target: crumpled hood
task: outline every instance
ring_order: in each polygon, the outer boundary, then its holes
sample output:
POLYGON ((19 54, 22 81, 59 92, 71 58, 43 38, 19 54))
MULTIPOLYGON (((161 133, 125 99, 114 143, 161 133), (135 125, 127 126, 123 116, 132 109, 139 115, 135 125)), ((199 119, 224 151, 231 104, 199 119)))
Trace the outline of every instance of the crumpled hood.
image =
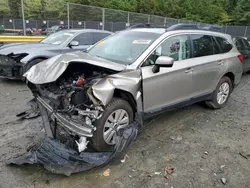
POLYGON ((43 84, 53 82, 57 80, 63 73, 71 62, 85 63, 90 64, 119 72, 123 70, 127 67, 125 65, 119 64, 99 58, 80 51, 70 53, 62 54, 53 57, 47 60, 41 62, 36 65, 35 65, 28 70, 23 76, 27 78, 27 80, 34 84, 43 84))
POLYGON ((50 50, 48 49, 58 47, 55 45, 39 43, 14 43, 12 44, 6 44, 0 47, 0 54, 3 55, 7 55, 11 53, 17 54, 24 53, 28 53, 28 54, 32 52, 33 51, 50 50))

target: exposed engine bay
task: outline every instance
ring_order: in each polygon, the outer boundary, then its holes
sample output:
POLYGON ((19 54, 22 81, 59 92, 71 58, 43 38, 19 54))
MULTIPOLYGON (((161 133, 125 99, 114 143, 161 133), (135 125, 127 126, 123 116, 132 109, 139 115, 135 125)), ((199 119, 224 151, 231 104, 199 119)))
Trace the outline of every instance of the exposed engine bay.
POLYGON ((42 116, 47 116, 45 122, 49 121, 50 127, 52 129, 51 134, 56 138, 60 133, 60 139, 69 142, 69 138, 63 139, 63 135, 69 134, 73 140, 73 145, 77 146, 79 152, 85 150, 88 142, 86 137, 91 137, 94 130, 95 130, 94 123, 97 119, 101 117, 104 107, 100 101, 93 96, 92 91, 92 86, 100 80, 111 74, 114 74, 115 72, 107 69, 87 64, 83 64, 71 63, 64 73, 55 82, 37 85, 30 83, 28 85, 40 104, 39 106, 42 116), (58 127, 58 123, 63 126, 58 127))
POLYGON ((52 107, 58 110, 62 110, 67 111, 73 108, 77 108, 82 109, 91 108, 95 107, 92 105, 100 105, 100 103, 96 100, 92 94, 91 90, 91 86, 106 76, 113 73, 107 71, 102 68, 94 67, 90 65, 76 64, 71 64, 67 69, 56 82, 46 84, 42 84, 37 87, 40 95, 45 98, 48 98, 51 102, 52 107))

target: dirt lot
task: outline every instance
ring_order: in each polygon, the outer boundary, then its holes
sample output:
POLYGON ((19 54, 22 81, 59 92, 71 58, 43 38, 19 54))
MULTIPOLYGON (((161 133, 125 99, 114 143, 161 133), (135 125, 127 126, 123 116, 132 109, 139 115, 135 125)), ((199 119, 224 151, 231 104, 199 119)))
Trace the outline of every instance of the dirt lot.
POLYGON ((151 187, 156 188, 199 188, 222 187, 241 188, 250 187, 250 75, 243 77, 241 84, 235 90, 227 107, 221 110, 213 111, 205 108, 200 105, 195 105, 164 114, 146 122, 147 126, 141 130, 139 136, 127 152, 128 157, 124 163, 118 164, 113 164, 86 172, 73 175, 69 177, 51 174, 39 166, 14 167, 5 165, 6 160, 26 150, 43 132, 40 118, 33 120, 20 121, 16 120, 15 114, 22 111, 25 103, 32 95, 23 83, 19 82, 0 80, 0 188, 16 187, 23 188, 31 187, 62 188, 98 187, 107 188, 151 187), (174 172, 164 177, 164 167, 169 166, 174 168, 174 172), (103 171, 108 168, 112 171, 108 177, 103 176, 103 171), (221 178, 225 178, 227 182, 225 185, 221 182, 221 178))

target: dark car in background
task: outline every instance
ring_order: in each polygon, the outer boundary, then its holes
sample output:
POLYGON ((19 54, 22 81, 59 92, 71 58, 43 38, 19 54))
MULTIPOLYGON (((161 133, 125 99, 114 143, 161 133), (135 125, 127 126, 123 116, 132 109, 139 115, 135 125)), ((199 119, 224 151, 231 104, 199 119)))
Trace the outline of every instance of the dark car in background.
POLYGON ((249 72, 250 70, 250 45, 248 41, 243 37, 236 37, 235 36, 234 41, 238 50, 243 56, 243 72, 246 73, 244 72, 249 72))
POLYGON ((247 41, 250 45, 250 37, 242 37, 246 40, 247 40, 247 41))
POLYGON ((102 30, 87 29, 77 30, 71 29, 69 30, 65 30, 59 31, 49 36, 37 43, 19 43, 7 44, 0 47, 0 77, 4 78, 13 79, 23 79, 22 75, 34 65, 44 60, 52 57, 59 54, 78 50, 85 51, 89 47, 97 42, 113 33, 102 30))
POLYGON ((68 27, 68 25, 55 25, 47 29, 47 33, 45 34, 49 35, 57 32, 65 29, 71 29, 71 26, 68 27))

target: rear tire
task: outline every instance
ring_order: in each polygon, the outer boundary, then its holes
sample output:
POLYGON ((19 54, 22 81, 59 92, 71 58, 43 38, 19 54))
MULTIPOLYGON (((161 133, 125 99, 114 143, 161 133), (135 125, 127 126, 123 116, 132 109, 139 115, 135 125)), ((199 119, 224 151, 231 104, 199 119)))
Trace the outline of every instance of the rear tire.
POLYGON ((100 119, 98 119, 95 123, 96 130, 93 134, 93 136, 91 139, 94 149, 96 149, 98 151, 112 151, 114 148, 114 144, 116 143, 111 144, 107 144, 107 143, 104 138, 104 132, 106 129, 105 124, 108 120, 110 116, 118 110, 123 110, 121 111, 126 112, 126 114, 128 117, 128 122, 129 124, 133 122, 134 120, 134 114, 133 110, 131 106, 126 100, 119 98, 113 98, 105 108, 103 113, 100 119))
POLYGON ((227 103, 231 93, 233 89, 233 87, 232 82, 230 78, 226 76, 222 77, 217 86, 215 90, 212 95, 212 100, 204 102, 209 107, 213 109, 219 109, 225 107, 227 103))

